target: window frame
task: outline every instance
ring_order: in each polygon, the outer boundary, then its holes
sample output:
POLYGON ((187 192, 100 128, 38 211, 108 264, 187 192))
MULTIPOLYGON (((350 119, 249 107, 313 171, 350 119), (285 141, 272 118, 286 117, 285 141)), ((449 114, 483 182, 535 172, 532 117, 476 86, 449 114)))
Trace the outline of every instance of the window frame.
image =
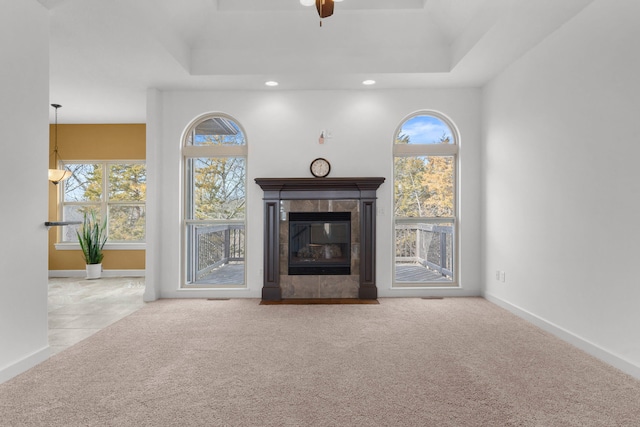
POLYGON ((395 166, 395 159, 399 157, 453 157, 453 217, 399 217, 393 214, 392 227, 392 289, 419 289, 450 288, 459 287, 459 244, 460 240, 459 229, 459 170, 460 136, 457 128, 451 119, 442 113, 432 110, 419 110, 404 117, 400 122, 393 135, 392 176, 393 180, 392 189, 392 212, 395 212, 396 171, 395 166), (452 272, 453 276, 451 281, 398 282, 396 276, 396 228, 398 224, 410 224, 424 222, 432 224, 452 223, 453 228, 452 254, 453 260, 452 272), (443 122, 450 129, 452 140, 450 144, 396 144, 397 136, 406 122, 417 116, 431 116, 443 122))
POLYGON ((247 134, 240 122, 230 115, 219 112, 210 112, 201 115, 191 121, 184 131, 181 140, 181 166, 182 170, 180 222, 181 260, 181 269, 179 290, 247 289, 247 261, 246 246, 247 238, 248 198, 246 193, 248 188, 248 139, 247 134), (192 185, 191 169, 188 165, 188 161, 200 158, 231 158, 236 157, 244 159, 244 169, 245 213, 243 219, 210 219, 206 220, 189 218, 190 210, 190 202, 192 195, 188 186, 192 185), (230 225, 235 226, 242 225, 244 229, 244 267, 243 282, 238 284, 189 283, 189 264, 195 261, 188 256, 194 249, 188 245, 190 238, 190 227, 196 225, 230 225), (232 121, 244 136, 244 145, 197 145, 189 144, 189 139, 199 124, 207 120, 218 117, 232 121))
MULTIPOLYGON (((91 160, 76 159, 67 161, 67 165, 77 164, 100 165, 103 173, 102 192, 101 202, 65 202, 64 193, 64 185, 57 185, 57 198, 58 202, 57 209, 58 217, 64 219, 64 210, 65 206, 86 206, 93 205, 98 207, 99 213, 101 218, 107 217, 110 205, 143 205, 146 213, 146 200, 137 202, 125 201, 109 201, 109 166, 113 164, 141 164, 145 166, 145 177, 146 175, 146 160, 114 159, 91 160)), ((109 238, 104 246, 104 250, 144 250, 146 247, 146 225, 145 227, 145 239, 134 241, 110 241, 109 238)), ((57 234, 55 246, 56 250, 81 250, 80 246, 78 242, 72 242, 62 241, 62 228, 57 234)))

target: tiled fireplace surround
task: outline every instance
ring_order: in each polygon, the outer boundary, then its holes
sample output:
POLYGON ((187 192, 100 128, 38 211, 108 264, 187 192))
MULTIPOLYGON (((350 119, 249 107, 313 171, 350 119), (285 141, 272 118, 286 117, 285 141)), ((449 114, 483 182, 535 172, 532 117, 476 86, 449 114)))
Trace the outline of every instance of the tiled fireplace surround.
POLYGON ((309 298, 334 298, 377 299, 377 290, 375 279, 375 247, 376 191, 385 179, 381 177, 365 177, 363 178, 255 178, 256 183, 264 190, 264 280, 262 294, 262 299, 266 301, 276 301, 284 299, 309 298), (288 263, 288 220, 290 212, 351 212, 351 275, 289 275, 287 267, 288 263))

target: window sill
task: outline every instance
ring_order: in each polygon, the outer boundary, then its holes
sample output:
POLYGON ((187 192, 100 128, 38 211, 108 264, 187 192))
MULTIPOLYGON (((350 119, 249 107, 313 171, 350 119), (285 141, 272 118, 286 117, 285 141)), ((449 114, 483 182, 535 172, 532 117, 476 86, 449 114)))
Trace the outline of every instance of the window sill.
MULTIPOLYGON (((146 243, 106 243, 103 249, 106 250, 146 250, 146 243)), ((55 243, 55 250, 81 250, 79 243, 55 243)))

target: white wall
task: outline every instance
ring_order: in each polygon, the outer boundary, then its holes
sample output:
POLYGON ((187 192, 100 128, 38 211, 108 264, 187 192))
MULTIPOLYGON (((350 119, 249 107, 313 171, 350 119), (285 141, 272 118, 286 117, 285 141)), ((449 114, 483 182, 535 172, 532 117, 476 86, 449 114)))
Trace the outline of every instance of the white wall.
POLYGON ((146 202, 146 219, 145 284, 144 301, 153 301, 158 298, 159 290, 159 280, 157 276, 161 262, 160 258, 162 241, 162 235, 160 227, 161 210, 160 206, 161 196, 160 191, 162 183, 161 160, 160 156, 161 146, 160 142, 162 131, 160 92, 156 89, 148 89, 147 94, 147 115, 148 119, 146 127, 146 171, 147 175, 146 202))
POLYGON ((380 296, 441 295, 479 295, 481 291, 479 247, 480 227, 479 217, 480 201, 480 121, 479 117, 480 93, 478 89, 399 91, 371 90, 337 91, 285 91, 277 90, 260 92, 164 92, 148 99, 161 105, 148 109, 159 113, 148 118, 147 125, 154 128, 161 122, 161 130, 156 153, 162 173, 161 189, 150 196, 157 194, 162 215, 149 225, 151 244, 158 248, 160 262, 152 266, 156 279, 151 286, 155 286, 159 297, 190 297, 233 296, 260 297, 262 288, 263 236, 263 219, 262 190, 253 180, 257 177, 309 177, 309 163, 316 157, 326 157, 332 164, 331 176, 382 176, 387 179, 378 191, 378 205, 382 210, 378 215, 377 283, 380 296), (392 144, 396 128, 406 116, 420 109, 437 110, 449 116, 459 128, 461 135, 461 192, 460 205, 461 265, 460 278, 461 288, 445 290, 391 290, 392 268, 392 144), (180 290, 180 258, 181 136, 188 124, 196 117, 206 112, 223 112, 235 118, 245 129, 249 147, 248 174, 247 287, 244 291, 180 290), (323 145, 317 143, 321 129, 328 129, 334 136, 323 145))
POLYGON ((640 56, 637 51, 640 41, 640 2, 633 0, 600 1, 595 2, 505 71, 486 87, 483 95, 484 185, 483 243, 486 296, 628 372, 640 377, 640 275, 637 267, 640 254, 640 167, 640 56), (505 283, 495 280, 495 270, 506 271, 505 283))
POLYGON ((48 36, 49 22, 47 10, 34 0, 9 0, 3 2, 0 18, 0 48, 2 65, 0 71, 0 142, 2 149, 2 169, 3 178, 0 182, 0 196, 4 202, 0 212, 0 222, 3 227, 0 259, 0 383, 44 360, 49 354, 47 336, 47 234, 44 223, 47 219, 48 183, 47 179, 48 157, 49 90, 48 86, 49 58, 48 36))

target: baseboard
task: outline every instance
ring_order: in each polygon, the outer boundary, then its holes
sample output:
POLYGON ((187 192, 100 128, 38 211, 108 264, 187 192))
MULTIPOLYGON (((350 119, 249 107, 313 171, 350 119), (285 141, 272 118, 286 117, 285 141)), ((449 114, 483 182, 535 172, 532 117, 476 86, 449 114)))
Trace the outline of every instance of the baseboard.
POLYGON ((575 334, 515 305, 489 294, 485 294, 484 298, 493 303, 507 310, 521 318, 552 334, 564 341, 584 351, 594 357, 640 380, 640 367, 630 362, 575 334))
MULTIPOLYGON (((103 270, 102 275, 104 277, 145 277, 145 270, 123 269, 125 270, 103 270)), ((86 277, 86 270, 48 270, 48 277, 52 278, 57 277, 86 277)))
POLYGON ((47 346, 35 352, 12 364, 0 369, 0 384, 5 382, 14 377, 28 370, 49 358, 50 354, 50 349, 48 345, 47 346))

